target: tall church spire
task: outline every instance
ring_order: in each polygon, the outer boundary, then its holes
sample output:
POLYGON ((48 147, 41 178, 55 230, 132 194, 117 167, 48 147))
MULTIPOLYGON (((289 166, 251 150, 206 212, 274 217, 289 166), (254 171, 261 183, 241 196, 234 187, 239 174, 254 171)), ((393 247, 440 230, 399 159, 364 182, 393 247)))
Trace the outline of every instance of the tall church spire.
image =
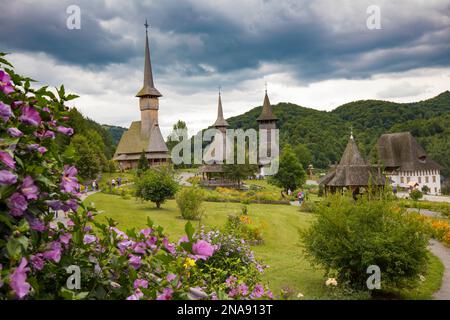
POLYGON ((229 126, 228 122, 224 119, 223 113, 223 109, 222 105, 221 94, 219 90, 218 107, 218 114, 217 119, 213 125, 215 127, 227 127, 229 126))
POLYGON ((142 89, 138 92, 136 96, 138 97, 151 96, 158 97, 163 96, 154 86, 152 70, 150 53, 148 37, 148 28, 149 26, 146 19, 146 23, 144 25, 146 28, 146 34, 145 53, 144 76, 144 81, 142 89))
POLYGON ((260 115, 257 119, 258 123, 260 121, 277 121, 278 119, 273 113, 272 109, 267 92, 267 84, 265 84, 265 94, 262 111, 260 115))

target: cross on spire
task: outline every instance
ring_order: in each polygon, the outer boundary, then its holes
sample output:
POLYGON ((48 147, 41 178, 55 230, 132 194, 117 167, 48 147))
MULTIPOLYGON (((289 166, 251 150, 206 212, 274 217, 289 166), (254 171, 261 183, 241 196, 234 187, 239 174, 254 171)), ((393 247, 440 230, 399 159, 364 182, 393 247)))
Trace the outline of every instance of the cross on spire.
POLYGON ((265 92, 267 95, 267 82, 265 82, 265 92))
POLYGON ((353 126, 350 126, 350 138, 353 139, 353 126))
POLYGON ((219 93, 219 97, 221 94, 221 88, 222 88, 220 84, 218 87, 219 93))
POLYGON ((149 25, 147 21, 147 18, 145 21, 144 27, 145 25, 146 31, 147 32, 149 25))

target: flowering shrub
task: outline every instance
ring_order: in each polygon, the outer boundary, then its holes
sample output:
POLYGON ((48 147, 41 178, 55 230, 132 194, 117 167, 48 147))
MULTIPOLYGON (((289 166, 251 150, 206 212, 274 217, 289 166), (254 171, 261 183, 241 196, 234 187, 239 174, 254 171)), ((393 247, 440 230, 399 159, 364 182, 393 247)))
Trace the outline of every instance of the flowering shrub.
MULTIPOLYGON (((228 293, 232 287, 227 280, 232 276, 240 280, 235 283, 244 284, 248 287, 248 293, 250 294, 256 285, 260 285, 261 276, 266 266, 256 259, 249 245, 245 240, 237 238, 231 234, 224 233, 218 230, 213 230, 206 232, 202 229, 193 237, 201 241, 205 241, 213 245, 215 252, 207 261, 199 261, 197 264, 199 273, 196 274, 202 281, 206 281, 216 288, 217 292, 228 293)), ((232 290, 230 298, 237 298, 239 295, 234 295, 232 290)), ((239 296, 247 296, 241 294, 239 296)))
MULTIPOLYGON (((222 256, 219 246, 203 239, 193 237, 194 231, 190 224, 185 225, 187 236, 178 244, 170 243, 160 227, 148 221, 148 227, 139 231, 132 230, 125 233, 116 228, 116 223, 110 219, 106 225, 95 221, 96 210, 84 205, 80 199, 77 169, 59 153, 54 138, 60 134, 70 136, 75 132, 64 124, 68 119, 68 112, 64 104, 77 96, 65 94, 63 85, 58 89, 56 95, 45 87, 36 90, 30 87, 30 79, 15 74, 10 64, 0 55, 0 101, 0 299, 161 299, 198 299, 222 297, 238 298, 245 295, 227 295, 219 289, 228 285, 203 281, 210 276, 200 273, 209 262, 213 263, 222 256), (64 216, 55 221, 54 211, 64 216)), ((224 272, 240 277, 233 269, 222 266, 224 272)), ((258 298, 256 294, 248 298, 258 298)))
POLYGON ((204 196, 203 191, 201 188, 195 186, 193 187, 187 187, 183 188, 177 192, 176 197, 175 197, 177 205, 181 212, 181 216, 185 219, 191 220, 200 218, 204 212, 202 205, 204 196))
POLYGON ((233 235, 238 238, 241 238, 247 241, 251 244, 255 245, 263 243, 263 225, 257 226, 254 225, 251 218, 247 215, 242 215, 238 216, 234 215, 229 215, 226 222, 224 230, 225 232, 233 235))
POLYGON ((417 214, 416 216, 418 220, 424 222, 426 226, 428 226, 429 230, 430 230, 432 237, 440 241, 449 246, 450 246, 450 224, 448 221, 432 217, 422 216, 424 215, 417 214))

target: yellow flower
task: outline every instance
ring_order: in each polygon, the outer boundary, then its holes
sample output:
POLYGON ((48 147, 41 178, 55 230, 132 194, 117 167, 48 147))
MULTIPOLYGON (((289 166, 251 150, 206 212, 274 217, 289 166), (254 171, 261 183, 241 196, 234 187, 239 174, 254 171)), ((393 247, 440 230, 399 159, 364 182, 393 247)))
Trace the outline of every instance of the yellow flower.
POLYGON ((183 265, 185 269, 186 268, 187 270, 187 268, 195 266, 195 262, 196 263, 194 259, 188 258, 187 257, 183 265))

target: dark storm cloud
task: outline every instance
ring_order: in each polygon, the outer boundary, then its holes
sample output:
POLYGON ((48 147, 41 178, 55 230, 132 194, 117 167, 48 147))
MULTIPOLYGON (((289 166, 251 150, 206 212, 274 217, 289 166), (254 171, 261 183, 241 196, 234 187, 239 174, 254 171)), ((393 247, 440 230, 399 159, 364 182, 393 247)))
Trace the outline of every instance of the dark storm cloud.
POLYGON ((172 1, 118 2, 86 1, 78 3, 82 10, 82 30, 71 31, 66 28, 66 7, 77 2, 54 1, 30 3, 18 1, 11 5, 2 7, 0 14, 1 29, 0 42, 2 48, 32 52, 45 52, 66 63, 82 65, 102 66, 112 63, 130 63, 133 58, 142 57, 143 20, 148 17, 153 28, 151 42, 156 71, 160 74, 173 70, 188 76, 210 73, 204 66, 212 67, 214 72, 226 74, 230 72, 256 68, 263 63, 284 65, 303 82, 337 77, 356 78, 369 76, 377 73, 403 71, 419 67, 450 66, 450 1, 444 1, 434 8, 429 4, 424 11, 421 4, 403 1, 403 9, 388 3, 382 5, 383 29, 370 31, 365 26, 367 16, 363 4, 357 15, 344 10, 348 2, 344 2, 340 7, 337 1, 324 2, 323 10, 314 6, 323 2, 292 2, 250 0, 250 6, 244 1, 217 2, 205 1, 172 1), (113 21, 119 17, 117 24, 112 23, 103 28, 102 23, 113 21))

